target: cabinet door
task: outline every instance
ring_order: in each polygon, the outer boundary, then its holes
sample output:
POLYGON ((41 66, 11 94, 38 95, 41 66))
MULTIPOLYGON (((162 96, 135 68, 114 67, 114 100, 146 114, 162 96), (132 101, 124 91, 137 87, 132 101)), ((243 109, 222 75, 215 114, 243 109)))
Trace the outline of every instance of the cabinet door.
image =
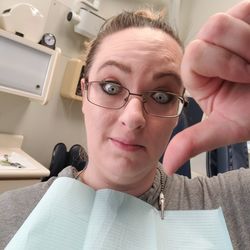
POLYGON ((60 48, 56 48, 55 50, 51 49, 39 44, 34 43, 26 39, 0 29, 0 91, 4 92, 29 98, 30 99, 41 102, 41 104, 46 104, 50 94, 57 61, 61 52, 60 48))
POLYGON ((38 95, 42 95, 44 87, 45 80, 47 73, 51 57, 51 55, 27 46, 23 44, 17 42, 4 37, 0 37, 0 85, 5 87, 23 91, 38 95))

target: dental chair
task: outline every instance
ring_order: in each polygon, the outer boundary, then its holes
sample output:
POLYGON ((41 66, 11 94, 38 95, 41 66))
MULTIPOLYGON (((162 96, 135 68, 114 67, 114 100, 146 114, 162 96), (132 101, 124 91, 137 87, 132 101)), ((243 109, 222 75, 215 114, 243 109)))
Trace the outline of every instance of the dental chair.
POLYGON ((85 150, 81 145, 77 144, 73 145, 67 152, 67 146, 63 143, 57 143, 53 149, 51 161, 49 169, 50 171, 50 175, 46 177, 45 177, 40 181, 47 181, 50 177, 54 176, 58 176, 58 175, 64 168, 68 166, 72 166, 76 168, 79 171, 83 169, 86 164, 88 160, 88 158, 87 154, 85 150))
POLYGON ((207 152, 206 155, 206 164, 207 176, 210 177, 217 175, 217 174, 241 168, 249 168, 249 160, 248 153, 247 142, 242 142, 244 143, 239 143, 230 145, 215 149, 215 150, 207 152))
MULTIPOLYGON (((207 152, 206 153, 206 172, 208 177, 216 176, 220 173, 222 173, 233 170, 241 168, 249 168, 249 160, 248 155, 247 142, 238 143, 230 145, 226 145, 223 147, 207 152)), ((179 122, 173 132, 171 138, 179 132, 201 121, 203 114, 203 112, 199 106, 192 97, 188 97, 188 105, 184 108, 182 113, 179 118, 179 122)), ((176 173, 191 178, 191 172, 190 161, 187 161, 178 169, 176 173)), ((159 160, 162 162, 163 157, 159 160)))

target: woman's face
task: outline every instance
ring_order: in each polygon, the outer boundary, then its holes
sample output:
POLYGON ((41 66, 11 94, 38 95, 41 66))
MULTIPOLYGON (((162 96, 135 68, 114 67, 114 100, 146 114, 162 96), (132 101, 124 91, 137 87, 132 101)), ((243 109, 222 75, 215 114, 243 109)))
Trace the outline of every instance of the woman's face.
MULTIPOLYGON (((84 93, 83 110, 85 121, 88 145, 89 164, 87 170, 101 182, 107 183, 103 186, 111 186, 136 185, 144 180, 153 178, 158 161, 166 146, 173 129, 177 122, 177 118, 161 118, 148 115, 144 112, 141 98, 135 96, 131 96, 126 106, 118 110, 107 109, 95 105, 89 102, 86 98, 86 93, 84 93)), ((129 90, 130 92, 139 94, 144 91, 159 90, 159 89, 181 94, 183 89, 180 79, 180 65, 182 57, 182 50, 175 40, 168 35, 159 30, 148 28, 129 28, 106 37, 101 44, 95 56, 94 61, 89 73, 89 82, 93 81, 110 80, 118 82, 129 90)))

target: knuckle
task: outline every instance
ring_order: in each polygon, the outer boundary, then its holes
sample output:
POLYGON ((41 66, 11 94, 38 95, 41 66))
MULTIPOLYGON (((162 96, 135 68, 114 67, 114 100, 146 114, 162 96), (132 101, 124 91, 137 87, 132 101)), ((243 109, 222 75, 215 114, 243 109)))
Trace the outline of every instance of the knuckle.
MULTIPOLYGON (((184 54, 183 60, 181 66, 182 77, 184 78, 188 78, 190 73, 190 68, 191 70, 192 71, 196 71, 198 66, 197 65, 200 61, 203 56, 204 50, 205 45, 203 41, 196 39, 198 40, 193 40, 187 47, 184 54)), ((187 79, 182 79, 185 80, 187 79)))
POLYGON ((200 33, 200 38, 211 41, 215 41, 214 40, 222 35, 226 32, 230 24, 230 17, 228 14, 224 13, 217 13, 209 18, 202 31, 204 31, 200 33))
POLYGON ((189 60, 193 60, 196 61, 204 51, 204 50, 206 46, 206 44, 203 40, 198 39, 194 40, 187 46, 185 54, 187 58, 188 57, 189 60))
POLYGON ((242 2, 243 8, 245 8, 249 13, 250 11, 250 1, 248 0, 246 0, 242 2))
POLYGON ((241 4, 243 4, 243 8, 245 11, 247 18, 246 16, 246 21, 249 25, 250 23, 250 1, 248 0, 249 1, 245 1, 241 4))

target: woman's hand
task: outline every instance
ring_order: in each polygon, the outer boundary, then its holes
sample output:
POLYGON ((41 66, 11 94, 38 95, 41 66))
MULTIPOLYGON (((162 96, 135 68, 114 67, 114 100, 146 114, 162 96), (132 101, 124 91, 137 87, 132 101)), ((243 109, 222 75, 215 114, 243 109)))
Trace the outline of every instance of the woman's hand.
POLYGON ((225 13, 222 13, 212 16, 199 32, 196 39, 187 46, 182 63, 182 77, 185 87, 191 95, 199 104, 203 110, 207 118, 201 122, 177 134, 170 143, 165 153, 163 164, 166 172, 170 174, 174 173, 183 163, 192 157, 202 152, 225 145, 245 141, 250 139, 250 1, 243 1, 225 13))

